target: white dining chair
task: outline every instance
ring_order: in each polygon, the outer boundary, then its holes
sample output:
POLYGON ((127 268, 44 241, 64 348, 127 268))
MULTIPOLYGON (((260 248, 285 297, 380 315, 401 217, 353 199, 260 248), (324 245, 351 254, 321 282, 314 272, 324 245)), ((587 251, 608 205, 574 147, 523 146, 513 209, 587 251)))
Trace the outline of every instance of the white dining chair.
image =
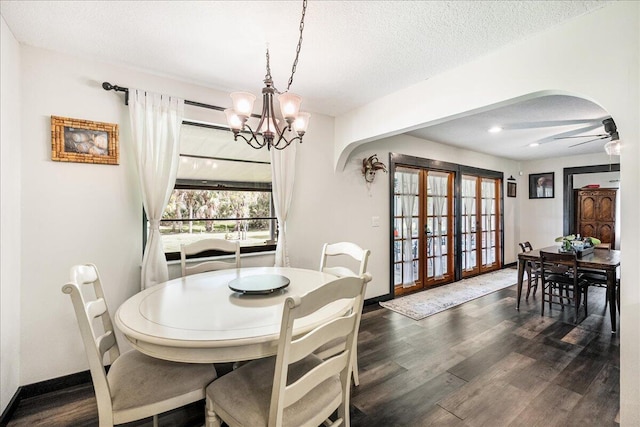
MULTIPOLYGON (((351 242, 339 242, 331 244, 327 243, 323 244, 320 267, 320 271, 334 275, 338 277, 357 276, 361 276, 365 278, 365 284, 372 280, 372 276, 366 271, 370 254, 370 250, 361 248, 360 246, 351 242), (344 261, 346 257, 347 261, 351 257, 358 265, 358 269, 357 273, 348 267, 341 265, 336 265, 336 260, 344 261), (331 257, 331 262, 328 261, 331 257)), ((318 350, 317 355, 323 358, 329 357, 339 351, 343 343, 332 342, 318 350)), ((355 387, 359 385, 359 371, 357 357, 357 344, 352 355, 352 362, 353 366, 352 373, 355 387)), ((361 320, 358 319, 358 326, 361 320)), ((356 344, 357 342, 357 333, 356 335, 356 344)), ((357 316, 361 316, 360 312, 357 316)))
POLYGON ((190 244, 182 244, 180 248, 181 266, 181 273, 183 277, 188 275, 210 271, 232 268, 240 268, 240 246, 238 241, 232 241, 221 239, 210 238, 199 240, 190 244), (194 265, 187 265, 186 261, 188 256, 200 254, 207 251, 215 251, 224 255, 234 255, 233 260, 227 261, 220 259, 203 261, 194 265))
POLYGON ((319 270, 339 277, 350 276, 361 276, 365 274, 367 267, 370 250, 362 248, 356 244, 351 242, 340 242, 336 243, 325 243, 322 249, 320 266, 319 270), (333 265, 328 259, 334 257, 343 261, 347 257, 353 258, 358 263, 358 272, 342 265, 333 265))
POLYGON ((343 277, 328 283, 302 296, 294 295, 287 298, 284 304, 277 352, 276 356, 252 361, 223 376, 206 388, 206 427, 219 427, 222 419, 229 427, 246 426, 256 427, 261 426, 277 427, 284 426, 319 426, 337 410, 337 420, 332 422, 336 425, 349 426, 350 377, 351 366, 350 357, 355 345, 358 318, 357 314, 362 309, 365 285, 363 278, 355 277, 343 277), (352 299, 355 309, 337 318, 326 322, 303 334, 293 337, 293 326, 295 320, 307 316, 340 299, 352 299), (347 343, 341 352, 324 361, 313 353, 317 347, 334 339, 342 339, 347 343))
POLYGON ((97 402, 99 422, 100 427, 112 426, 146 418, 153 417, 154 426, 158 425, 158 414, 204 399, 206 386, 217 377, 213 364, 191 364, 166 361, 147 356, 135 350, 120 353, 97 268, 92 264, 72 266, 70 274, 71 280, 62 287, 62 292, 70 295, 87 356, 97 402), (104 364, 104 355, 109 352, 110 367, 107 374, 104 364), (85 285, 90 286, 95 297, 84 291, 85 285), (95 325, 99 317, 102 325, 95 325))

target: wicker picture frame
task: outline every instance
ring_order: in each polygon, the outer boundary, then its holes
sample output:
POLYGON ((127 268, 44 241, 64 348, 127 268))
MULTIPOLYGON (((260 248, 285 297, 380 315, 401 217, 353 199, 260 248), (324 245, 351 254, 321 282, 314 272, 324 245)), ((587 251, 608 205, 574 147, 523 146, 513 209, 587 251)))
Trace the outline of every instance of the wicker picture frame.
POLYGON ((118 125, 114 124, 54 116, 51 116, 52 161, 116 165, 119 165, 118 125))

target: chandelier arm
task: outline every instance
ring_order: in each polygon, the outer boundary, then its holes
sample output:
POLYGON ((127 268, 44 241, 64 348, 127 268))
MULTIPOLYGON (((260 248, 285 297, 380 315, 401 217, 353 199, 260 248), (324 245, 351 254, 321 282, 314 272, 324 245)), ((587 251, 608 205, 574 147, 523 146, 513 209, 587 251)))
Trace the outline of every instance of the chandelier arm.
POLYGON ((246 127, 252 138, 245 137, 239 130, 234 131, 234 141, 237 141, 238 137, 239 137, 252 147, 252 148, 257 149, 263 148, 266 144, 265 145, 264 140, 261 144, 258 136, 254 131, 249 125, 245 123, 243 127, 243 131, 246 127))
POLYGON ((303 39, 304 20, 305 18, 307 4, 307 0, 303 0, 303 4, 302 13, 299 29, 300 34, 299 39, 296 50, 296 55, 292 67, 292 72, 288 82, 287 88, 285 92, 288 92, 292 84, 298 61, 302 43, 303 39))
POLYGON ((287 147, 292 143, 296 141, 300 141, 301 144, 302 142, 302 138, 301 136, 297 136, 289 140, 285 137, 283 133, 278 139, 276 143, 275 144, 271 144, 271 147, 277 150, 282 150, 287 147), (284 140, 284 145, 280 143, 284 140))
POLYGON ((238 137, 245 141, 250 146, 255 149, 260 149, 262 148, 266 145, 263 141, 262 145, 256 136, 252 131, 251 134, 251 138, 247 139, 243 134, 237 133, 235 134, 234 141, 237 141, 238 137))

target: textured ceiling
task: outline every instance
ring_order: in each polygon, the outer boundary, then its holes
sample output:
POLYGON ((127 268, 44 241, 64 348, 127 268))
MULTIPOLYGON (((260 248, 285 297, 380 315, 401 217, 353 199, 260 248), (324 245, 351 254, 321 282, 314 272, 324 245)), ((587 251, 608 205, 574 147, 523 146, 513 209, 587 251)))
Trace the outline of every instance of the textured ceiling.
MULTIPOLYGON (((300 59, 291 90, 303 96, 303 110, 338 115, 378 98, 473 60, 501 47, 558 25, 562 22, 606 5, 608 1, 337 1, 309 0, 300 59)), ((1 1, 0 11, 15 36, 21 43, 66 53, 134 67, 225 91, 244 90, 259 94, 265 72, 265 47, 269 43, 272 75, 278 88, 284 91, 290 74, 298 36, 301 1, 1 1)), ((448 128, 444 125, 432 133, 443 142, 454 143, 442 133, 448 128)))

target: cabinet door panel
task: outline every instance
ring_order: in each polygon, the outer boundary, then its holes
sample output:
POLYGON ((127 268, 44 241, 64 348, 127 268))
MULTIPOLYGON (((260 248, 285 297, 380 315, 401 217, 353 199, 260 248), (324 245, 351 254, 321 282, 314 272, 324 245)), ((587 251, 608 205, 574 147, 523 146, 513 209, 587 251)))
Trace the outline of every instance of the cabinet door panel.
POLYGON ((612 224, 606 223, 602 224, 599 224, 597 232, 598 237, 602 242, 603 243, 613 243, 614 239, 614 230, 612 224))
POLYGON ((599 205, 596 213, 598 221, 603 221, 610 222, 615 220, 615 199, 610 196, 602 196, 599 201, 599 205))
POLYGON ((596 201, 595 197, 591 196, 585 196, 580 199, 580 210, 579 208, 580 215, 580 221, 594 221, 596 218, 595 212, 596 210, 596 201))
POLYGON ((596 223, 594 222, 592 223, 582 223, 580 224, 579 233, 581 236, 590 237, 597 237, 598 233, 596 229, 596 223))

